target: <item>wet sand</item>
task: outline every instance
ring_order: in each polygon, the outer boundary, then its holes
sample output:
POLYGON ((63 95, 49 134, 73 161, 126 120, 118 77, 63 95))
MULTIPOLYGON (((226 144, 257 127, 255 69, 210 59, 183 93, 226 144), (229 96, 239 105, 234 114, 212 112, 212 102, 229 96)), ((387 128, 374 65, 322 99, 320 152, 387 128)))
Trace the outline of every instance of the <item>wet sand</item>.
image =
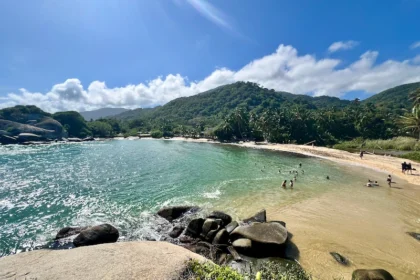
MULTIPOLYGON (((355 269, 364 268, 382 268, 388 270, 397 279, 420 279, 420 242, 409 236, 406 232, 415 232, 420 233, 420 177, 418 172, 408 176, 401 173, 401 163, 404 159, 385 156, 366 154, 361 160, 358 154, 327 148, 285 144, 269 144, 257 145, 248 141, 242 144, 232 144, 245 147, 297 153, 332 160, 341 164, 347 164, 360 166, 383 172, 384 180, 380 187, 369 188, 359 186, 329 193, 287 206, 281 205, 267 209, 268 220, 284 220, 293 236, 292 240, 300 250, 299 261, 305 269, 312 273, 315 279, 351 279, 351 274, 355 269), (351 263, 348 267, 338 264, 329 253, 337 252, 348 258, 351 263), (387 174, 391 174, 395 182, 390 189, 385 182, 387 174)), ((203 139, 195 139, 173 138, 179 140, 195 142, 214 142, 203 139)), ((412 163, 413 167, 420 171, 420 164, 412 163)))

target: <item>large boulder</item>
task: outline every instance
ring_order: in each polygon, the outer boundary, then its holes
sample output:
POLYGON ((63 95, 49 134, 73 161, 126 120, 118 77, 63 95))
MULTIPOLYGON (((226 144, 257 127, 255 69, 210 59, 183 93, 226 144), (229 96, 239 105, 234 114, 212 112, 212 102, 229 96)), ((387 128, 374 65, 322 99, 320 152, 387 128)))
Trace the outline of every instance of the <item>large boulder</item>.
POLYGON ((43 140, 43 137, 40 136, 35 134, 29 133, 20 133, 18 136, 18 141, 20 142, 35 141, 39 141, 43 140))
POLYGON ((170 237, 175 238, 179 237, 181 235, 185 228, 184 227, 180 225, 177 225, 173 227, 173 228, 169 234, 170 237))
POLYGON ((252 247, 252 241, 249 239, 245 238, 242 238, 235 240, 232 244, 232 246, 237 250, 242 253, 246 253, 250 251, 251 251, 252 247))
POLYGON ((208 215, 208 218, 217 219, 219 219, 223 221, 222 227, 223 226, 225 226, 229 224, 232 220, 231 216, 223 212, 219 211, 214 211, 208 215))
POLYGON ((202 231, 202 228, 204 223, 204 219, 202 218, 198 218, 190 221, 188 225, 186 230, 185 235, 193 237, 199 237, 202 231))
POLYGON ((94 245, 105 243, 112 243, 117 241, 119 237, 119 233, 117 229, 111 225, 107 224, 100 225, 88 228, 80 232, 80 233, 73 241, 75 247, 94 245))
POLYGON ((156 213, 163 218, 167 219, 170 223, 174 220, 179 218, 184 215, 188 212, 194 212, 198 210, 200 208, 193 206, 173 206, 169 207, 165 207, 161 209, 156 213))
POLYGON ((0 144, 5 145, 14 144, 18 143, 18 142, 17 138, 5 135, 0 135, 0 144))
POLYGON ((244 223, 251 223, 255 222, 264 223, 267 221, 266 216, 266 211, 267 210, 263 209, 254 215, 248 218, 243 220, 244 223))
POLYGON ((72 236, 78 234, 82 231, 87 229, 89 227, 65 227, 61 229, 60 229, 58 233, 56 235, 55 240, 56 240, 72 236))
POLYGON ((226 226, 226 231, 230 234, 235 228, 239 226, 238 222, 234 221, 230 223, 226 226))
POLYGON ((383 269, 358 269, 353 272, 352 276, 352 280, 394 280, 393 276, 387 271, 383 269))
POLYGON ((222 230, 218 231, 212 242, 213 245, 228 245, 229 241, 229 233, 225 230, 227 229, 220 229, 222 230))
POLYGON ((82 142, 83 140, 79 138, 74 137, 72 138, 67 138, 67 141, 70 142, 82 142))

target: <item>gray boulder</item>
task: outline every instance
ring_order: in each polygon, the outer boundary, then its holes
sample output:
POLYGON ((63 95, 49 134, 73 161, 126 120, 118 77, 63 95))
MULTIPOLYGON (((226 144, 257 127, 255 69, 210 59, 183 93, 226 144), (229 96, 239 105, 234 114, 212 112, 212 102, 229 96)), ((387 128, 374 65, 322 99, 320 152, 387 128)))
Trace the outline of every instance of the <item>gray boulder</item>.
POLYGON ((219 219, 211 219, 209 218, 204 221, 201 234, 200 233, 201 238, 211 242, 219 230, 221 226, 223 223, 223 221, 219 219))
POLYGON ((204 223, 204 219, 202 218, 198 218, 190 221, 187 227, 185 234, 186 235, 193 237, 199 237, 202 231, 202 228, 204 223))
POLYGON ((282 245, 286 242, 287 238, 287 229, 278 223, 254 223, 250 225, 239 226, 231 233, 231 237, 236 238, 234 237, 241 238, 247 238, 253 241, 260 243, 274 244, 278 245, 282 245))
POLYGON ((73 241, 75 247, 94 245, 105 243, 112 243, 117 241, 119 237, 119 233, 117 229, 111 225, 107 224, 100 225, 88 228, 80 232, 80 233, 73 241))
POLYGON ((270 223, 278 223, 282 225, 284 227, 286 227, 286 223, 283 221, 270 221, 270 223))
POLYGON ((219 219, 223 221, 223 225, 221 226, 225 226, 229 224, 232 220, 231 216, 223 212, 219 211, 213 211, 213 212, 209 214, 208 218, 217 219, 219 219))
POLYGON ((234 221, 230 223, 226 226, 226 231, 230 234, 235 228, 239 226, 238 222, 234 221))
POLYGON ((256 222, 265 223, 267 221, 266 218, 266 210, 264 209, 254 215, 248 218, 243 220, 244 223, 251 223, 256 222))
POLYGON ((219 231, 218 231, 212 242, 213 245, 228 245, 229 241, 229 233, 225 230, 227 229, 223 229, 219 231))
POLYGON ((180 225, 175 225, 177 226, 174 226, 172 230, 169 234, 170 237, 175 238, 179 237, 184 230, 185 229, 184 227, 180 225))
POLYGON ((193 206, 174 206, 170 207, 165 207, 159 210, 157 214, 163 218, 167 219, 170 223, 174 220, 179 218, 184 215, 188 212, 195 212, 200 208, 193 206))
POLYGON ((249 252, 253 249, 252 246, 252 241, 249 239, 245 238, 241 238, 236 240, 232 243, 232 245, 237 251, 241 253, 245 253, 249 252))
POLYGON ((36 141, 40 141, 44 138, 40 136, 35 134, 29 133, 20 133, 18 136, 18 140, 19 142, 36 141))
POLYGON ((83 140, 79 138, 74 137, 72 138, 67 138, 67 141, 70 142, 82 142, 83 140))
POLYGON ((372 270, 366 269, 358 269, 353 272, 352 276, 352 280, 394 280, 393 276, 387 271, 383 269, 370 269, 372 270))
POLYGON ((82 231, 87 229, 89 227, 65 227, 61 229, 60 229, 58 233, 56 235, 55 240, 56 240, 72 236, 78 234, 82 231))

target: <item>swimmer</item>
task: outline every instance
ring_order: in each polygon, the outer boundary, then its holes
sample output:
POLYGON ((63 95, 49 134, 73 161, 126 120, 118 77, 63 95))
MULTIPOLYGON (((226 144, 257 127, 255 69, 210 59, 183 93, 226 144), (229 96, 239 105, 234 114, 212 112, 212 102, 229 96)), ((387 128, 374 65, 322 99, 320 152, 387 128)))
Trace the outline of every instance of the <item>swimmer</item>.
POLYGON ((290 180, 290 187, 293 188, 293 180, 290 180))
POLYGON ((282 184, 282 187, 285 188, 286 188, 287 181, 285 179, 282 184))
POLYGON ((302 163, 299 163, 299 167, 301 168, 302 167, 302 163))
POLYGON ((297 179, 295 175, 293 180, 296 181, 297 179))
POLYGON ((372 187, 372 185, 369 181, 366 185, 368 187, 372 187))
POLYGON ((331 177, 327 176, 326 179, 329 180, 330 178, 331 177))

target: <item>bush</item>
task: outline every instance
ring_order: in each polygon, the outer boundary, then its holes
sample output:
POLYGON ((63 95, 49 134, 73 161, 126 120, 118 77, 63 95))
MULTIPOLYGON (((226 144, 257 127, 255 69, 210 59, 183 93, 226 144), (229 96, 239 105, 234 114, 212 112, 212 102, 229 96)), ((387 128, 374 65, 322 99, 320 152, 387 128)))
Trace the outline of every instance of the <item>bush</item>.
POLYGON ((393 137, 395 138, 384 140, 364 140, 360 138, 356 138, 350 141, 343 142, 335 145, 332 147, 336 149, 347 150, 363 149, 378 150, 388 150, 411 151, 420 151, 420 143, 417 139, 409 137, 393 137))
POLYGON ((151 132, 151 137, 154 138, 161 138, 163 137, 163 133, 159 130, 155 130, 151 132))
POLYGON ((420 152, 412 152, 399 156, 406 159, 408 159, 413 160, 419 162, 420 162, 420 152))
POLYGON ((201 263, 195 260, 190 260, 187 264, 186 270, 181 274, 178 280, 198 280, 196 279, 205 280, 245 280, 244 276, 238 273, 238 272, 227 266, 220 266, 210 263, 201 263))

